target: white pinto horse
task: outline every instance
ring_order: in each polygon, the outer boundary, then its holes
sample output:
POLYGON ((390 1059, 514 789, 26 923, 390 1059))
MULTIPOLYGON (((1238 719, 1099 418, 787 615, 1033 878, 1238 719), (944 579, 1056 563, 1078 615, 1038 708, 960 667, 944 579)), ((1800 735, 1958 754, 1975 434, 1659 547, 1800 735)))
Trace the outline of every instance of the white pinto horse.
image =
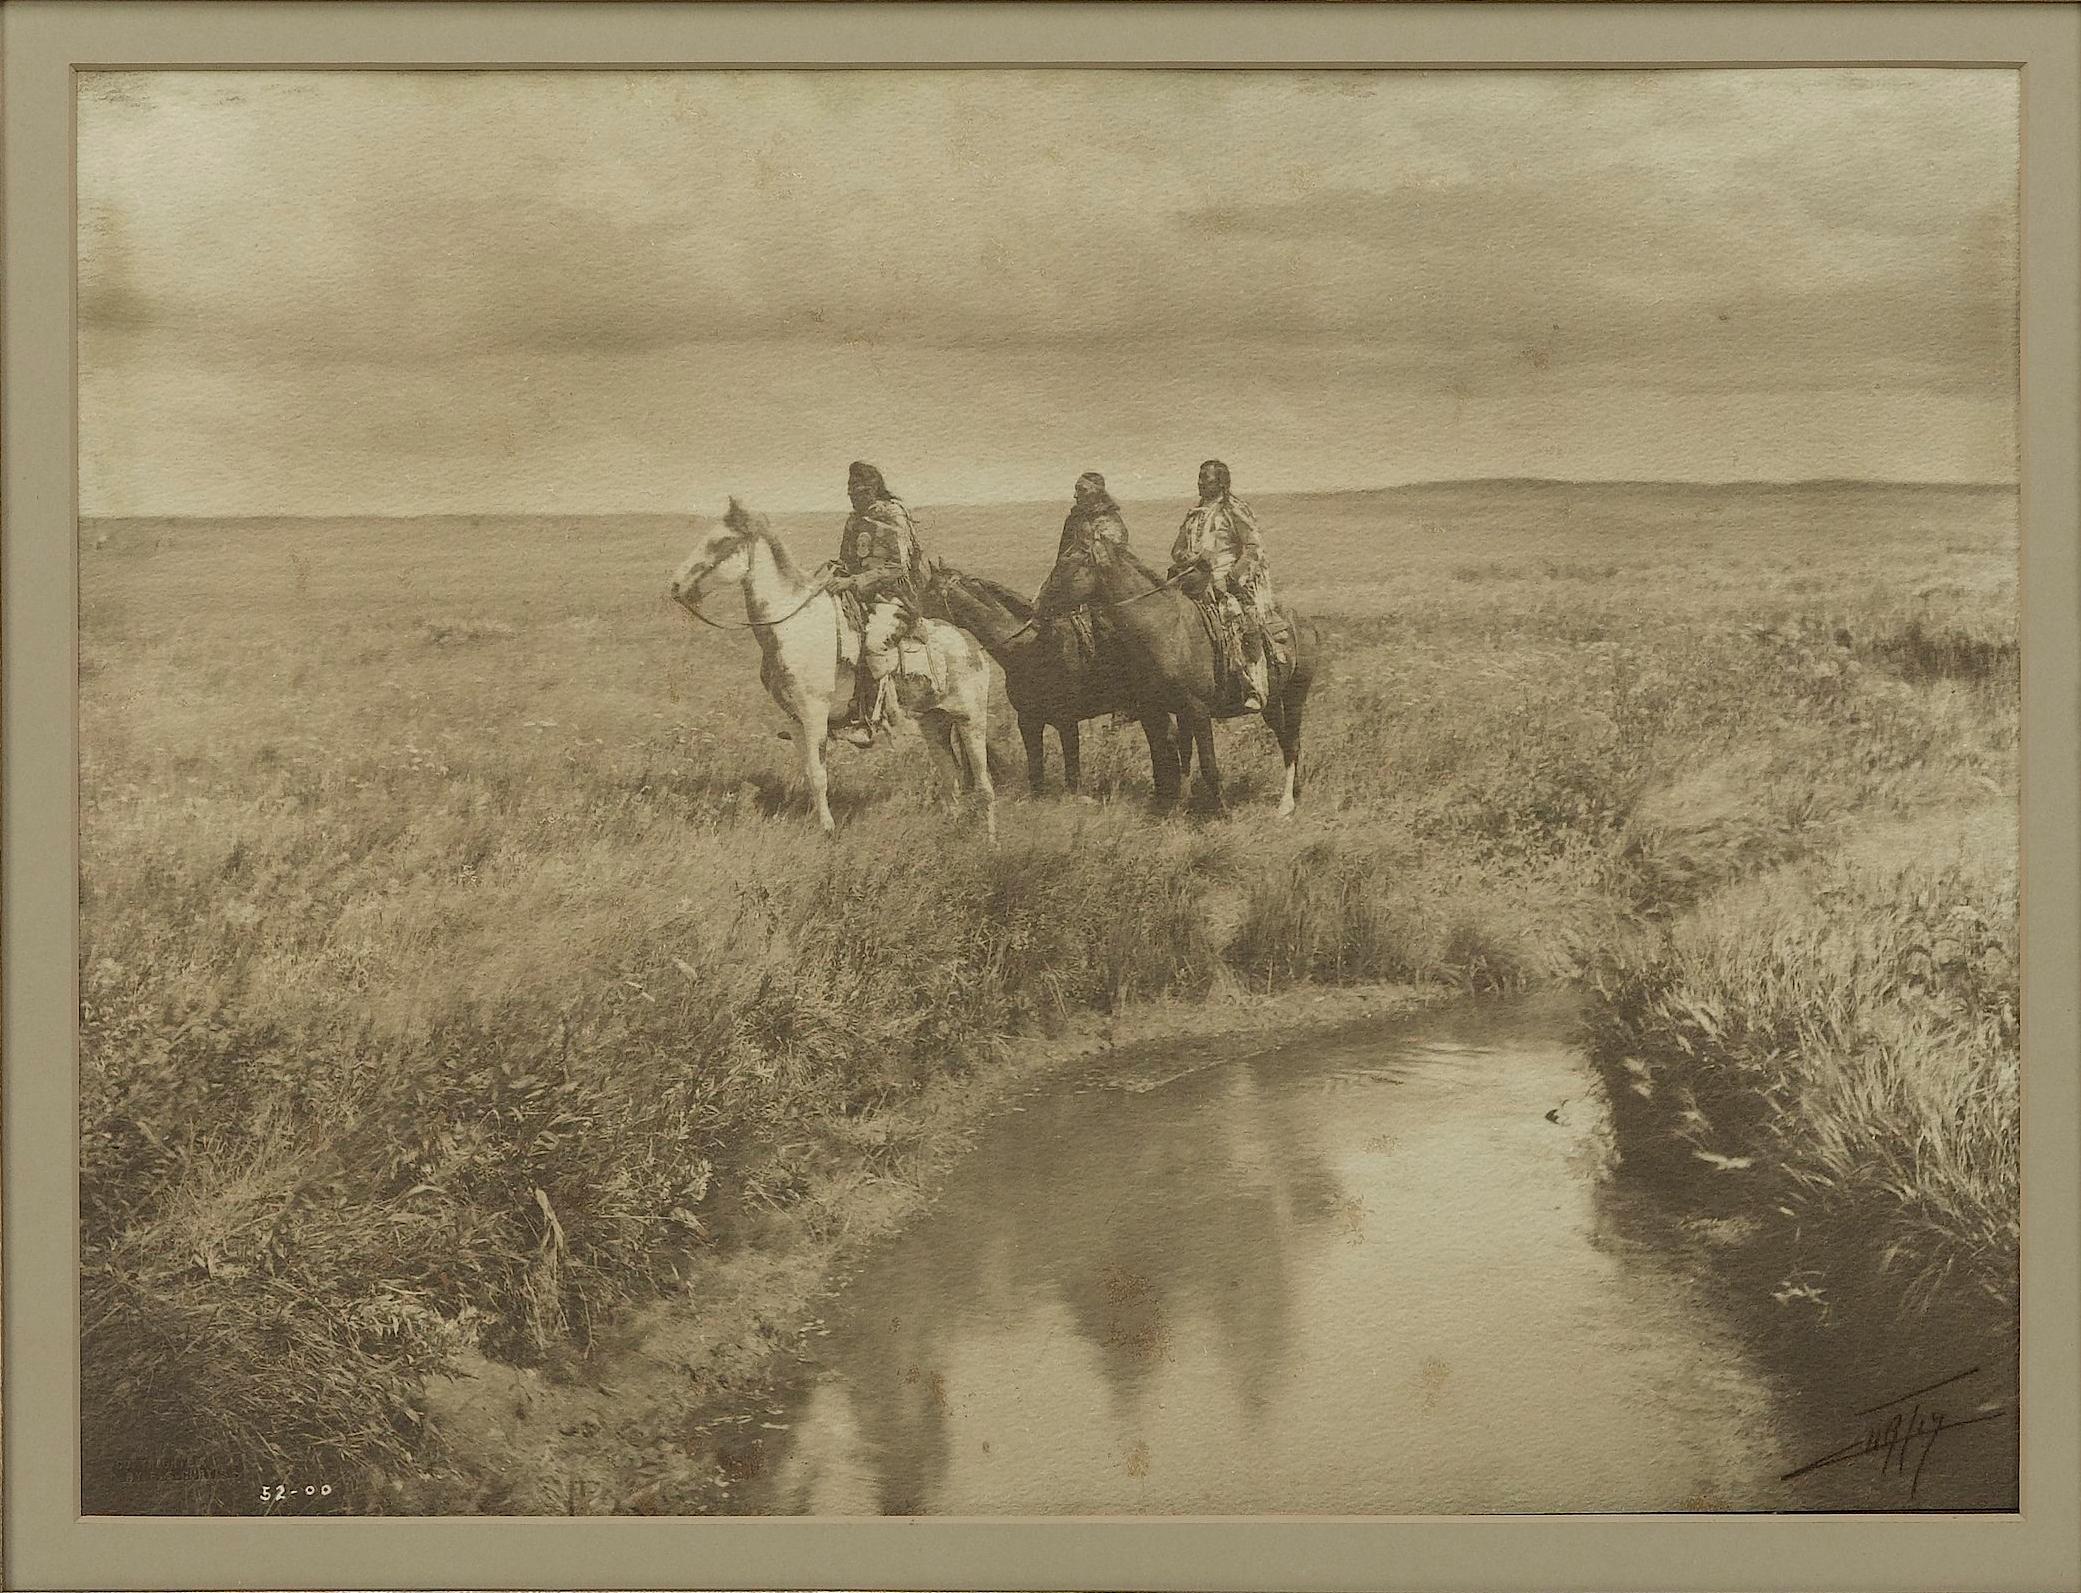
MULTIPOLYGON (((745 618, 740 627, 752 630, 762 651, 761 681, 796 725, 795 736, 818 822, 828 835, 835 827, 828 803, 827 740, 848 718, 862 638, 820 576, 804 576, 764 516, 748 510, 733 497, 722 523, 703 537, 672 578, 670 597, 698 619, 722 629, 741 628, 705 614, 703 600, 728 586, 739 587, 745 618)), ((982 802, 989 839, 995 841, 994 793, 986 756, 987 707, 991 682, 987 655, 968 633, 951 624, 927 618, 916 621, 912 638, 901 644, 891 681, 896 707, 916 719, 957 804, 964 791, 973 790, 982 802)))

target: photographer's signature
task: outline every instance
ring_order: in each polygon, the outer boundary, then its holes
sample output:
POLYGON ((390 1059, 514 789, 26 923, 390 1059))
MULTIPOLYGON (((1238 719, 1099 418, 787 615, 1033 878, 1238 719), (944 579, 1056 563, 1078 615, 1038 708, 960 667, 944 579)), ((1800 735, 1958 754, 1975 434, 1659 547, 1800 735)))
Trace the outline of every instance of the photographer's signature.
POLYGON ((1907 1477, 1912 1498, 1933 1448, 1944 1433, 2007 1416, 2007 1410, 1978 1411, 1971 1416, 1953 1417, 1945 1406, 1928 1397, 1977 1375, 1981 1369, 1976 1366, 1854 1413, 1858 1417, 1875 1418, 1856 1439, 1783 1475, 1782 1480, 1789 1481, 1823 1468, 1870 1456, 1880 1456, 1879 1474, 1907 1477))

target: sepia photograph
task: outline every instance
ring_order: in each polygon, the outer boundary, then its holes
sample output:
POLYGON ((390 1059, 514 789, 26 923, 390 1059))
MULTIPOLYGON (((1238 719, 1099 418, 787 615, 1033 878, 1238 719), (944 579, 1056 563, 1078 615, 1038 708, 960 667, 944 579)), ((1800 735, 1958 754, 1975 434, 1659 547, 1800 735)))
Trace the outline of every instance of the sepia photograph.
POLYGON ((1210 1517, 2017 1512, 2019 1504, 2020 74, 2013 66, 1598 69, 95 69, 76 73, 79 1511, 88 1516, 1210 1517))

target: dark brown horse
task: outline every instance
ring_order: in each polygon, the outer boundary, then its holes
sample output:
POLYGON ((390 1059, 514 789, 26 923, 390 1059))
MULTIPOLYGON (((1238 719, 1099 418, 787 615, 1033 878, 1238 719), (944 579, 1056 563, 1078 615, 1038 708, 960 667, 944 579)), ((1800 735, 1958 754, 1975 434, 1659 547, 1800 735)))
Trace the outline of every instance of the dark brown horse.
MULTIPOLYGON (((1124 660, 1131 694, 1147 709, 1156 707, 1176 726, 1165 739, 1175 748, 1180 780, 1196 749, 1202 784, 1217 812, 1224 804, 1212 729, 1214 718, 1238 717, 1242 712, 1227 691, 1214 640, 1198 604, 1175 582, 1163 580, 1126 549, 1102 543, 1058 565, 1050 588, 1062 601, 1090 605, 1096 622, 1124 660)), ((1291 667, 1275 676, 1263 716, 1278 740, 1286 772, 1278 813, 1290 817, 1298 800, 1302 726, 1306 703, 1323 653, 1318 628, 1282 605, 1292 638, 1291 667)))
POLYGON ((1182 784, 1181 770, 1172 739, 1171 714, 1159 700, 1138 701, 1135 676, 1116 647, 1107 645, 1109 618, 1094 614, 1089 647, 1066 620, 1041 616, 1023 598, 999 583, 942 567, 932 590, 954 623, 977 638, 1001 666, 1026 752, 1030 790, 1038 794, 1045 786, 1045 733, 1052 725, 1061 746, 1065 787, 1073 794, 1080 788, 1080 722, 1116 712, 1138 719, 1148 740, 1156 802, 1164 808, 1176 803, 1182 784))

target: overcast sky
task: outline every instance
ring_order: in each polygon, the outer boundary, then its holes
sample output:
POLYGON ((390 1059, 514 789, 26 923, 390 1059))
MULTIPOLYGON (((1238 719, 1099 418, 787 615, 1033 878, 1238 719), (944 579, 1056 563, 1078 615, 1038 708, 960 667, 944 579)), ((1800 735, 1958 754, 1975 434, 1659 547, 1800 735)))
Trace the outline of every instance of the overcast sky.
POLYGON ((1121 496, 1187 496, 1200 458, 1226 457, 1244 493, 1468 476, 2014 479, 2018 89, 2009 71, 1787 71, 1684 73, 116 73, 82 78, 79 130, 82 505, 87 514, 713 510, 726 492, 777 507, 842 504, 846 462, 866 456, 917 502, 1064 497, 1080 470, 1102 469, 1121 496))

